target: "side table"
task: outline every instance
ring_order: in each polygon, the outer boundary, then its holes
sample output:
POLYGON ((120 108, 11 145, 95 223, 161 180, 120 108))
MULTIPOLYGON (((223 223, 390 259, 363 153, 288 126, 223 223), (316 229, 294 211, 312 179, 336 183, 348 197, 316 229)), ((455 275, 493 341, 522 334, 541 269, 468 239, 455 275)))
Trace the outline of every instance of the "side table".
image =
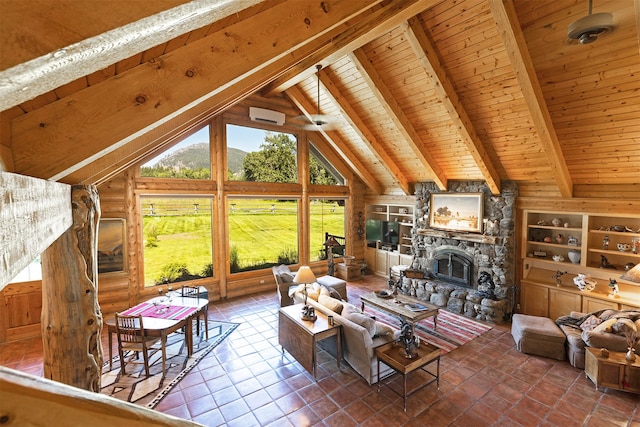
MULTIPOLYGON (((402 393, 404 410, 406 413, 407 397, 427 386, 435 381, 439 390, 439 374, 441 349, 433 345, 427 343, 421 340, 420 346, 417 349, 417 356, 410 359, 404 357, 400 352, 401 346, 396 342, 391 342, 381 346, 375 350, 378 361, 377 365, 378 375, 378 391, 380 391, 380 386, 383 381, 394 375, 393 373, 384 378, 380 378, 380 362, 384 363, 392 368, 398 373, 403 374, 403 389, 402 393), (407 375, 418 370, 420 370, 428 374, 431 379, 423 383, 407 394, 407 375), (425 368, 434 361, 437 363, 435 375, 425 368)), ((389 388, 393 391, 396 392, 393 388, 389 388)))
POLYGON ((316 342, 332 336, 336 336, 337 342, 337 367, 340 368, 341 351, 341 325, 335 322, 333 326, 329 325, 327 316, 323 313, 316 311, 317 320, 313 322, 301 319, 303 303, 284 307, 279 309, 279 322, 278 335, 279 343, 282 347, 283 351, 287 350, 302 366, 316 378, 316 367, 317 363, 316 350, 316 342))
POLYGON ((628 392, 640 393, 640 356, 637 356, 634 362, 626 361, 625 354, 621 352, 609 351, 609 357, 603 357, 599 349, 587 347, 585 354, 585 375, 594 382, 596 389, 600 386, 628 392))

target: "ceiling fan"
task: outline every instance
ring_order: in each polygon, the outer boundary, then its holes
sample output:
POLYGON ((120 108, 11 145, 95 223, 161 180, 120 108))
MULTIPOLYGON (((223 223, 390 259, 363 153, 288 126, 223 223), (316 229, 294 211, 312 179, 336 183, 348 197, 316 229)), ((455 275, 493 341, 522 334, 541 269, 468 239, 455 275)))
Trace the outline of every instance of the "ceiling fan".
POLYGON ((322 114, 320 112, 320 70, 323 68, 321 64, 316 65, 317 85, 317 114, 303 115, 297 116, 293 118, 292 123, 302 129, 315 131, 322 130, 329 130, 334 129, 337 125, 337 119, 331 116, 322 114))
POLYGON ((588 15, 581 18, 575 21, 569 25, 567 34, 570 43, 589 44, 595 41, 600 36, 612 31, 613 27, 613 15, 610 13, 602 13, 592 14, 592 0, 588 0, 588 15))

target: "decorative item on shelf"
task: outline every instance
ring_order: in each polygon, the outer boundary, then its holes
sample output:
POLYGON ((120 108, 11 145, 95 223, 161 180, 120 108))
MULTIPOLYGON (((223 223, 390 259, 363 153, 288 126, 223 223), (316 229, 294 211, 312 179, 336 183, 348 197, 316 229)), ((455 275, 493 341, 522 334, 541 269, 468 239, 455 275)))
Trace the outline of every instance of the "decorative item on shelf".
POLYGON ((637 264, 637 265, 622 275, 620 278, 626 280, 631 281, 636 283, 640 283, 640 263, 637 264))
POLYGON ((634 254, 638 254, 640 251, 640 238, 636 237, 635 236, 632 240, 631 247, 632 245, 632 251, 634 254))
POLYGON ((314 308, 307 304, 308 293, 307 289, 307 285, 316 282, 316 278, 314 274, 309 266, 301 266, 293 279, 293 283, 302 284, 303 286, 304 298, 304 302, 302 310, 302 315, 301 317, 303 320, 314 321, 317 319, 314 308))
POLYGON ((640 333, 629 328, 626 328, 624 334, 626 339, 628 350, 625 356, 626 360, 632 362, 636 361, 635 346, 640 339, 640 333))
POLYGON ((636 265, 632 262, 629 262, 624 265, 624 270, 627 271, 628 271, 634 268, 635 266, 636 265))
POLYGON ((567 244, 570 246, 578 246, 578 242, 579 243, 577 238, 573 236, 569 236, 567 240, 567 244))
POLYGON ((537 223, 537 225, 544 226, 546 225, 546 222, 543 220, 539 220, 537 223))
POLYGON ((327 251, 328 270, 327 275, 332 276, 334 275, 335 269, 334 259, 332 251, 334 247, 340 246, 340 244, 333 236, 329 236, 329 238, 322 244, 326 247, 327 251))
POLYGON ((608 286, 611 288, 612 292, 609 296, 613 297, 614 298, 618 297, 619 291, 619 287, 617 282, 615 279, 609 278, 609 282, 608 286))
POLYGON ((408 208, 399 208, 398 211, 399 214, 408 214, 408 208))
POLYGON ((569 250, 568 253, 568 257, 570 261, 574 264, 579 264, 581 259, 581 252, 577 250, 569 250))
POLYGON ((617 246, 618 251, 625 252, 629 251, 631 248, 631 244, 627 243, 618 243, 617 246))
POLYGON ((554 280, 555 278, 556 284, 557 286, 561 286, 562 282, 562 276, 567 273, 566 271, 562 272, 561 270, 557 270, 555 274, 551 276, 554 280))
POLYGON ((600 268, 606 268, 615 269, 615 266, 609 263, 609 262, 606 256, 602 255, 601 254, 601 259, 600 268))
POLYGON ((608 250, 609 246, 609 236, 607 235, 605 235, 603 239, 602 248, 602 249, 607 250, 608 250))
POLYGON ((551 243, 552 241, 551 237, 549 236, 545 236, 547 237, 544 237, 543 241, 546 243, 551 243))
POLYGON ((562 220, 559 218, 553 218, 552 222, 553 226, 558 227, 562 224, 562 220))
POLYGON ((596 288, 597 281, 591 278, 591 276, 580 273, 575 277, 573 279, 574 284, 577 286, 580 291, 587 291, 589 292, 596 288))
POLYGON ((555 238, 555 242, 558 244, 562 244, 564 241, 564 236, 562 234, 558 234, 555 238))
POLYGON ((552 259, 556 262, 562 262, 566 259, 561 255, 555 254, 557 255, 553 255, 552 259))
POLYGON ((563 224, 564 228, 570 228, 570 226, 571 226, 569 222, 566 222, 563 224))

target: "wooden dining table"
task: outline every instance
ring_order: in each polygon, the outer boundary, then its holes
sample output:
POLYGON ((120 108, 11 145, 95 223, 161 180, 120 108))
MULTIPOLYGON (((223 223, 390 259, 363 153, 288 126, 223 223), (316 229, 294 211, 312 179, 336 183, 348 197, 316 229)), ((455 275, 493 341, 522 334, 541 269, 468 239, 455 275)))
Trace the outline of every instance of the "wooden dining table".
MULTIPOLYGON (((192 320, 207 308, 209 301, 205 298, 184 297, 177 295, 173 295, 169 298, 165 296, 158 296, 125 310, 119 313, 125 315, 142 315, 145 333, 149 336, 161 336, 162 345, 166 345, 168 335, 181 329, 185 328, 185 342, 189 358, 193 353, 192 320)), ((111 370, 112 366, 112 334, 117 333, 115 316, 104 321, 108 331, 109 361, 111 370)))

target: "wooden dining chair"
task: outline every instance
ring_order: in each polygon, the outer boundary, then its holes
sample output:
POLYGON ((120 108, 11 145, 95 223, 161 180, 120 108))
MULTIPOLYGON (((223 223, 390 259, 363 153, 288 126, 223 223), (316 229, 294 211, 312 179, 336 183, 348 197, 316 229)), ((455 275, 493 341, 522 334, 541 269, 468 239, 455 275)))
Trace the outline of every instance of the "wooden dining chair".
MULTIPOLYGON (((209 339, 208 330, 208 303, 198 312, 196 319, 196 333, 199 337, 200 333, 200 316, 203 315, 204 319, 204 326, 205 336, 207 340, 209 339)), ((181 293, 182 297, 196 298, 196 299, 200 298, 200 288, 197 286, 182 286, 181 293)))
POLYGON ((161 337, 154 337, 146 335, 143 324, 143 318, 141 315, 129 316, 115 313, 116 333, 118 341, 118 349, 122 375, 126 374, 125 369, 125 364, 144 364, 146 376, 150 377, 149 360, 151 356, 159 351, 162 351, 162 376, 165 376, 166 356, 166 351, 165 344, 161 337), (140 363, 139 354, 142 353, 143 361, 140 363))

